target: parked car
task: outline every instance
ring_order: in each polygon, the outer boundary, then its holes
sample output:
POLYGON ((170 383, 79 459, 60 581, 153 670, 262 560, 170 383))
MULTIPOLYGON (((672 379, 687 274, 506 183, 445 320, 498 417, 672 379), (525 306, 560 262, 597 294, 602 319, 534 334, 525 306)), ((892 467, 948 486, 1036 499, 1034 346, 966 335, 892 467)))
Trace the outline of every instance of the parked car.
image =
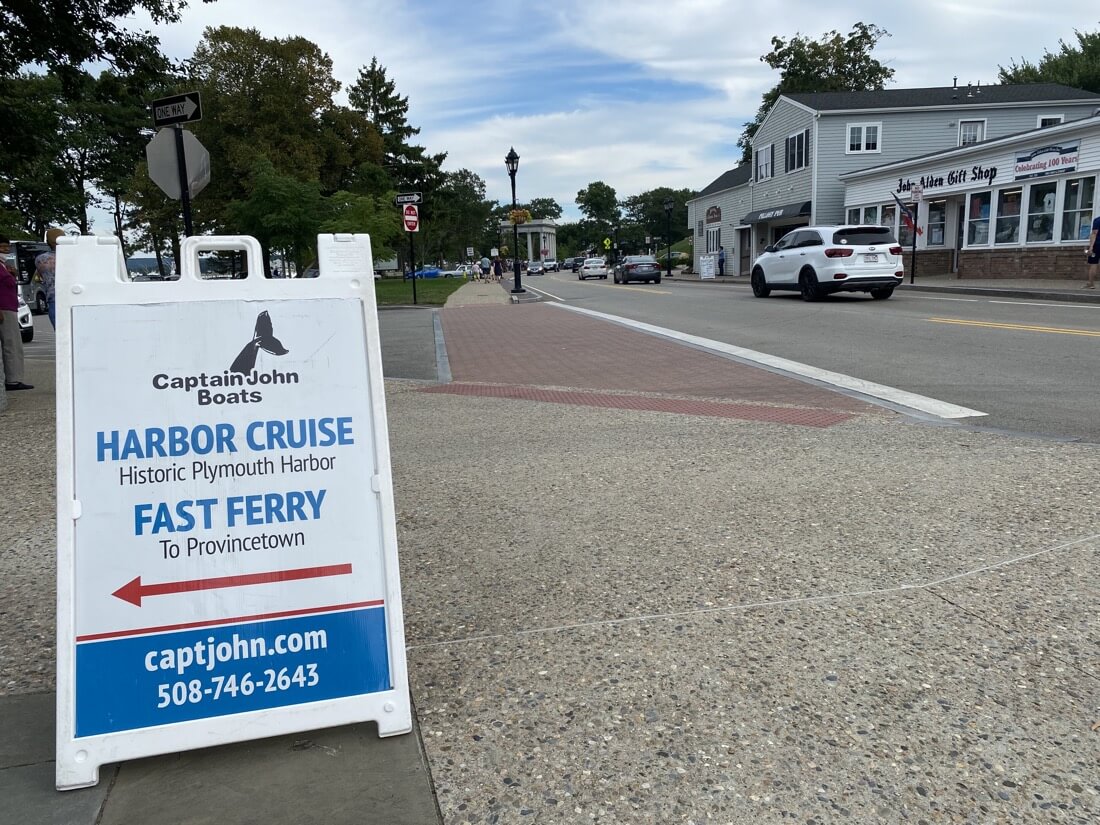
POLYGON ((890 228, 880 226, 844 225, 804 227, 788 233, 774 245, 767 247, 754 263, 751 274, 751 286, 756 297, 767 297, 773 289, 798 290, 805 301, 815 301, 833 292, 850 291, 869 292, 874 299, 888 299, 903 278, 902 248, 896 241, 890 228))
POLYGON ((578 275, 578 280, 586 280, 591 277, 606 279, 608 275, 606 262, 601 258, 591 258, 585 259, 579 270, 578 275))
POLYGON ((581 256, 573 258, 573 262, 571 267, 571 271, 575 273, 579 271, 583 265, 586 259, 584 256, 581 256))
POLYGON ((45 290, 40 279, 36 275, 35 259, 38 255, 49 251, 48 245, 40 242, 15 240, 10 243, 10 253, 6 262, 18 281, 20 293, 34 314, 46 314, 47 304, 45 290))
POLYGON ((549 272, 551 271, 556 272, 560 271, 559 263, 553 259, 547 259, 543 261, 543 263, 546 271, 549 272))
POLYGON ((661 267, 654 256, 644 255, 625 256, 616 266, 614 272, 614 282, 625 284, 632 280, 661 283, 661 267))
POLYGON ((543 275, 546 271, 543 261, 530 261, 527 265, 527 275, 543 275))
POLYGON ((18 298, 18 304, 17 317, 20 329, 22 341, 25 343, 32 342, 34 334, 34 328, 31 310, 21 295, 18 298))
POLYGON ((574 257, 567 257, 562 260, 560 264, 560 269, 563 271, 572 271, 574 257))

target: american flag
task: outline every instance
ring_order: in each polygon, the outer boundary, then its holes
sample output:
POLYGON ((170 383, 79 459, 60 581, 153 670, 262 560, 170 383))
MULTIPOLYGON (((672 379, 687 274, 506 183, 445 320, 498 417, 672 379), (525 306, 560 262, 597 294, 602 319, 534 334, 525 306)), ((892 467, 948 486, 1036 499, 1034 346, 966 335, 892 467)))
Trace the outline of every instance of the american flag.
POLYGON ((900 213, 906 225, 909 229, 917 234, 923 234, 922 230, 916 226, 916 217, 910 207, 902 202, 898 197, 896 193, 892 193, 894 199, 900 211, 900 213))

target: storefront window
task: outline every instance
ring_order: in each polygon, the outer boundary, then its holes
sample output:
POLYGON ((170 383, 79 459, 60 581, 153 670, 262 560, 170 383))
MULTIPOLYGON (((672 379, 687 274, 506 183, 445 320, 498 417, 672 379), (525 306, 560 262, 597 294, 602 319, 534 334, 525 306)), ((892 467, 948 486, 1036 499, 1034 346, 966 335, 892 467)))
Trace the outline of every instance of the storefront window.
POLYGON ((1000 244, 1018 243, 1022 193, 1022 189, 1014 189, 1010 190, 1002 190, 999 195, 997 216, 995 232, 995 243, 1000 244))
POLYGON ((850 225, 856 225, 860 223, 860 218, 861 210, 858 208, 849 208, 847 211, 847 223, 850 225))
POLYGON ((991 196, 991 192, 987 191, 971 195, 968 212, 968 245, 985 244, 989 243, 989 227, 991 196))
MULTIPOLYGON (((913 243, 913 231, 907 223, 904 214, 900 214, 897 235, 899 244, 905 247, 910 247, 913 243)), ((910 211, 915 215, 917 212, 917 207, 913 204, 908 204, 910 211)))
POLYGON ((869 207, 865 207, 863 212, 864 218, 864 223, 868 225, 878 225, 878 206, 871 206, 869 207))
POLYGON ((1030 186, 1026 237, 1028 243, 1051 241, 1053 237, 1057 182, 1052 182, 1040 184, 1030 186))
POLYGON ((928 246, 945 246, 946 200, 930 201, 928 207, 927 232, 927 238, 926 242, 928 246))
POLYGON ((1087 240, 1091 231, 1092 214, 1094 206, 1095 177, 1067 180, 1064 199, 1061 237, 1063 241, 1087 240))
POLYGON ((881 216, 880 225, 891 228, 893 230, 895 227, 895 213, 896 207, 893 205, 884 205, 881 209, 881 216))

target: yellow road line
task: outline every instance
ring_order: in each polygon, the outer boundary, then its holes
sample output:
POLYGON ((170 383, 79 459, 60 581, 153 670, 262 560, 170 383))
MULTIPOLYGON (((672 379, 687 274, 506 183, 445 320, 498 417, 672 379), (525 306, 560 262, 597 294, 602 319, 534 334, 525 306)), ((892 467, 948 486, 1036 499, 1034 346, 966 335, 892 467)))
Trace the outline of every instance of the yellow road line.
POLYGON ((928 318, 930 322, 1006 330, 1037 332, 1055 334, 1072 335, 1092 337, 1100 337, 1100 331, 1066 328, 978 321, 960 319, 940 318, 928 318))

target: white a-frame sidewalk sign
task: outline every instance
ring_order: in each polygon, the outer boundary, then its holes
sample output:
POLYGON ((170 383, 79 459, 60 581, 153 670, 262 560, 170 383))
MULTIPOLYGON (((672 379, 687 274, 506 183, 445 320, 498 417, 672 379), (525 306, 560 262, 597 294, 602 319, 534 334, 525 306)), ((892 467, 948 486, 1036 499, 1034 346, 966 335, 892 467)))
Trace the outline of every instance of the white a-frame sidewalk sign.
POLYGON ((319 237, 319 278, 264 279, 258 242, 248 237, 189 238, 183 243, 179 281, 130 283, 115 238, 64 238, 57 248, 58 597, 57 788, 66 789, 96 784, 100 765, 134 758, 374 719, 383 737, 411 731, 392 486, 370 239, 363 234, 319 237), (247 278, 207 280, 200 276, 198 253, 213 250, 245 250, 247 278))

